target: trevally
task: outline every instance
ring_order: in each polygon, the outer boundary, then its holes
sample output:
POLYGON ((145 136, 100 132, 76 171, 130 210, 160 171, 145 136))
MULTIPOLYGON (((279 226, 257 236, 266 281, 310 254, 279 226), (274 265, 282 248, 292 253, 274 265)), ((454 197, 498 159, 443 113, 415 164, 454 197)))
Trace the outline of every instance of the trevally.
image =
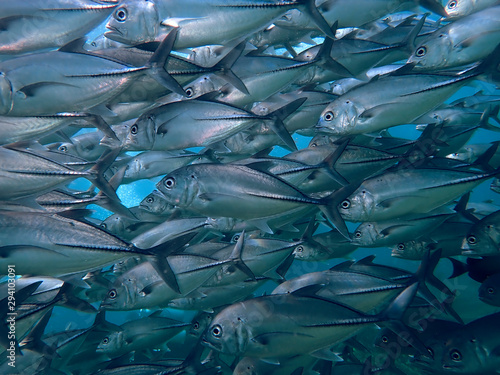
POLYGON ((182 89, 164 68, 167 59, 176 33, 176 29, 167 35, 147 64, 141 67, 131 67, 105 58, 83 54, 67 52, 61 50, 23 56, 0 63, 0 114, 14 116, 53 114, 60 112, 87 111, 107 101, 120 93, 136 79, 145 74, 149 74, 174 91, 183 93, 182 89))

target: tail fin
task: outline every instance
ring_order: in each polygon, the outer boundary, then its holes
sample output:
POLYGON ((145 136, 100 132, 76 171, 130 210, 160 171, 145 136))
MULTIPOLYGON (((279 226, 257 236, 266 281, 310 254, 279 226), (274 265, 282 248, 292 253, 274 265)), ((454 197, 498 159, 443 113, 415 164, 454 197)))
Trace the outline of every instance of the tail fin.
POLYGON ((322 199, 323 203, 320 208, 327 218, 335 227, 346 239, 351 240, 349 232, 346 224, 337 208, 339 204, 357 190, 357 188, 362 184, 362 180, 352 183, 339 189, 327 197, 322 199))
POLYGON ((308 98, 299 98, 279 108, 265 117, 269 117, 274 120, 270 124, 271 129, 276 133, 285 144, 293 150, 297 150, 297 147, 290 134, 284 125, 283 120, 297 110, 308 98))
POLYGON ((416 282, 406 288, 394 299, 388 307, 378 314, 379 319, 389 321, 388 327, 402 339, 422 353, 428 353, 427 349, 423 343, 418 338, 415 334, 402 323, 403 316, 406 310, 412 302, 419 288, 419 282, 416 282))
POLYGON ((330 26, 327 22, 323 16, 316 7, 315 0, 304 0, 300 1, 305 7, 300 9, 309 15, 311 19, 315 22, 319 29, 329 37, 333 39, 335 35, 331 30, 330 26))
POLYGON ((187 96, 183 88, 166 70, 166 63, 176 39, 178 28, 172 28, 172 30, 168 33, 146 65, 149 73, 156 81, 170 90, 182 96, 187 96))
POLYGON ((216 71, 216 75, 221 77, 227 82, 232 85, 244 94, 249 95, 249 92, 243 81, 230 69, 233 65, 241 55, 245 48, 246 42, 242 42, 233 49, 223 58, 216 64, 211 68, 216 71))
POLYGON ((235 245, 233 250, 230 255, 229 260, 233 265, 252 279, 255 280, 255 276, 251 269, 243 262, 241 255, 243 249, 244 243, 244 236, 245 234, 243 230, 238 239, 235 245))

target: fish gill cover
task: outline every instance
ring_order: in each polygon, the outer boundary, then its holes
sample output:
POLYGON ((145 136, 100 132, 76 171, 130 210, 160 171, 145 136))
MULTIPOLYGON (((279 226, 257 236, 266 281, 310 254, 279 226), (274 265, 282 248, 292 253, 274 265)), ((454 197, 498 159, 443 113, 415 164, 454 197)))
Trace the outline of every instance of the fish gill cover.
POLYGON ((499 149, 500 9, 499 1, 373 0, 31 0, 0 3, 0 353, 1 374, 394 374, 495 374, 500 364, 498 301, 500 273, 499 149))

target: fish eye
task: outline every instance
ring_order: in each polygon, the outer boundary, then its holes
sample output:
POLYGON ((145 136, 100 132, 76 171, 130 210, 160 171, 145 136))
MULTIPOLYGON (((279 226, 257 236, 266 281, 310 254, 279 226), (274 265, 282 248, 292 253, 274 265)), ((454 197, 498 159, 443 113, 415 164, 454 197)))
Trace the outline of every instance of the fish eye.
POLYGON ((222 336, 222 327, 220 325, 216 325, 212 327, 211 332, 214 337, 219 338, 222 336))
POLYGON ((115 13, 115 17, 118 21, 122 22, 126 20, 127 18, 127 12, 126 8, 118 8, 115 13))
POLYGON ((383 337, 382 335, 381 341, 384 343, 388 343, 389 341, 388 337, 384 335, 383 337))
POLYGON ((494 294, 495 291, 494 288, 491 287, 487 289, 487 292, 490 294, 494 294))
POLYGON ((115 289, 113 289, 109 291, 108 296, 111 299, 115 299, 117 297, 117 293, 115 289))
POLYGON ((303 252, 304 249, 302 245, 298 245, 300 246, 297 246, 296 251, 297 252, 303 252))
POLYGON ((450 357, 453 361, 458 362, 462 360, 462 356, 460 352, 456 349, 450 352, 450 357))
POLYGON ((362 233, 360 231, 356 231, 355 233, 355 237, 357 238, 361 238, 362 237, 362 233))
POLYGON ((236 234, 232 237, 231 242, 237 242, 239 240, 240 236, 239 234, 236 234))
POLYGON ((63 145, 61 145, 61 147, 60 145, 58 149, 61 153, 62 152, 66 153, 68 150, 67 146, 63 145))
POLYGON ((325 113, 324 118, 325 121, 332 121, 334 117, 334 116, 333 112, 329 111, 325 113))
POLYGON ((194 90, 190 87, 188 87, 185 91, 187 97, 189 98, 193 96, 194 94, 194 90))
POLYGON ((467 237, 467 242, 472 245, 475 245, 477 242, 477 238, 473 235, 471 235, 467 237))
POLYGON ((130 131, 132 135, 136 135, 138 132, 138 127, 135 123, 130 129, 130 131))
POLYGON ((110 338, 107 337, 103 338, 102 343, 104 344, 108 344, 109 343, 109 339, 110 338))
POLYGON ((347 200, 342 201, 341 206, 341 208, 346 209, 350 208, 351 204, 350 200, 346 199, 347 200))
POLYGON ((403 250, 405 249, 405 245, 402 243, 401 243, 397 245, 397 249, 399 250, 403 250))
POLYGON ((154 202, 154 198, 152 197, 148 197, 146 200, 147 203, 153 203, 154 202))
POLYGON ((428 353, 432 356, 430 357, 434 357, 434 350, 433 352, 432 348, 427 348, 428 353))
POLYGON ((175 179, 171 177, 169 178, 167 178, 164 182, 164 186, 169 190, 173 188, 175 184, 175 179))
POLYGON ((448 4, 448 8, 453 9, 457 6, 458 2, 454 0, 452 2, 451 0, 448 4))
POLYGON ((200 323, 196 321, 196 322, 193 323, 193 329, 198 330, 200 327, 200 323))
POLYGON ((426 47, 422 46, 420 47, 416 50, 415 55, 418 57, 422 57, 426 54, 427 50, 426 47))
POLYGON ((105 223, 101 223, 100 226, 101 228, 106 229, 107 229, 107 224, 105 223))

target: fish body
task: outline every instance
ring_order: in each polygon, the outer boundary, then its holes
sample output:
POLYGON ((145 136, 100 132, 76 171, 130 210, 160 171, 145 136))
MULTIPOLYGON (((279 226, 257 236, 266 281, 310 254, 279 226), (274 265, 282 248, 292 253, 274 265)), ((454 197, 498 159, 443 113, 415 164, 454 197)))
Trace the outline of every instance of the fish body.
POLYGON ((496 47, 500 34, 500 6, 493 6, 467 16, 462 18, 442 27, 428 37, 418 45, 413 53, 408 60, 408 63, 415 63, 415 70, 435 70, 460 66, 472 63, 483 59, 491 53, 496 47))
POLYGON ((95 28, 108 17, 118 4, 117 0, 96 1, 82 0, 75 1, 57 0, 50 3, 38 0, 31 0, 15 5, 2 4, 2 12, 0 20, 2 27, 0 34, 0 55, 13 56, 29 52, 62 46, 75 39, 81 37, 95 28))
POLYGON ((428 169, 411 169, 390 172, 365 180, 351 196, 341 204, 340 212, 346 220, 355 221, 371 221, 388 220, 409 214, 426 213, 451 201, 477 186, 482 182, 493 177, 490 173, 483 174, 472 172, 462 172, 450 170, 428 169))
POLYGON ((224 309, 215 316, 203 338, 205 344, 214 349, 223 353, 253 357, 268 358, 288 357, 297 354, 309 353, 345 340, 371 323, 379 321, 380 317, 376 316, 368 316, 358 311, 325 299, 288 294, 263 296, 234 304, 224 309))
MULTIPOLYGON (((169 301, 180 296, 179 294, 167 285, 151 265, 150 263, 146 262, 138 265, 129 270, 117 278, 101 305, 101 307, 107 310, 133 310, 143 308, 152 308, 162 306, 166 307, 169 301)), ((201 285, 221 267, 222 263, 203 256, 187 255, 170 255, 168 260, 178 282, 181 293, 186 294, 192 291, 201 285)))
POLYGON ((441 104, 465 84, 473 79, 473 75, 451 76, 436 74, 406 74, 404 75, 391 75, 371 81, 364 85, 355 87, 335 100, 324 109, 317 124, 317 129, 322 132, 345 136, 379 131, 394 126, 410 123, 418 117, 441 104))
POLYGON ((299 8, 306 10, 315 17, 315 21, 321 24, 323 30, 330 33, 327 23, 315 9, 309 10, 315 4, 299 0, 283 1, 263 0, 249 2, 212 0, 208 1, 199 1, 195 0, 183 4, 183 8, 171 1, 139 3, 132 1, 123 2, 116 8, 106 26, 108 30, 104 35, 111 39, 128 44, 139 44, 160 38, 173 27, 179 27, 179 35, 176 41, 175 48, 196 47, 206 45, 225 44, 235 39, 248 36, 269 24, 290 9, 299 8), (309 5, 308 9, 305 5, 309 5))
MULTIPOLYGON (((4 115, 15 116, 50 114, 61 112, 86 111, 107 101, 120 93, 136 79, 146 74, 158 74, 154 72, 164 71, 164 63, 170 51, 169 44, 171 38, 175 37, 175 31, 166 37, 163 45, 149 61, 147 65, 140 67, 131 67, 105 58, 84 54, 59 51, 52 51, 44 53, 30 54, 0 63, 0 90, 1 95, 0 106, 0 114, 4 115)), ((172 88, 176 90, 178 82, 170 80, 173 84, 172 88)))
POLYGON ((191 324, 159 316, 153 313, 152 315, 142 319, 129 321, 121 325, 119 330, 111 332, 103 338, 97 347, 96 352, 106 353, 111 358, 115 358, 135 350, 141 350, 145 348, 154 348, 163 344, 191 324))
POLYGON ((86 270, 93 270, 112 263, 141 251, 133 248, 130 244, 92 225, 73 219, 51 213, 27 212, 3 211, 0 218, 2 222, 0 235, 2 246, 2 262, 6 265, 15 263, 18 267, 19 274, 28 274, 54 276, 76 273, 86 270), (36 259, 32 262, 26 262, 22 259, 36 259))
POLYGON ((331 207, 326 200, 308 197, 296 188, 282 180, 269 174, 241 165, 215 164, 208 163, 204 164, 189 165, 173 172, 164 177, 156 186, 162 192, 170 203, 199 213, 211 217, 230 217, 247 220, 258 219, 285 212, 306 205, 315 205, 326 211, 331 207))

